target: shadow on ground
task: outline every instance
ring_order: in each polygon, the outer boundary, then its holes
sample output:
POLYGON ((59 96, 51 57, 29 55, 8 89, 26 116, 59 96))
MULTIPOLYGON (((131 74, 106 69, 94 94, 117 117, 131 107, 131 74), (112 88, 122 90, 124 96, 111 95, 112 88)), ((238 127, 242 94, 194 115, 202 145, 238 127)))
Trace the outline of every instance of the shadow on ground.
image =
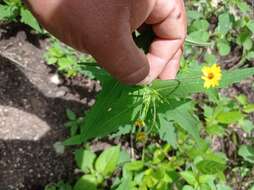
MULTIPOLYGON (((66 121, 65 114, 65 109, 68 108, 76 110, 85 109, 89 107, 78 101, 68 100, 61 98, 50 98, 44 95, 37 87, 33 85, 20 68, 7 59, 0 56, 0 190, 19 189, 30 190, 38 190, 43 189, 43 185, 62 179, 72 178, 74 166, 72 155, 68 150, 62 155, 58 155, 53 148, 53 144, 57 141, 63 140, 66 136, 67 132, 63 125, 66 121)), ((92 96, 91 93, 83 89, 87 96, 92 96)))
POLYGON ((28 26, 24 24, 20 23, 15 23, 16 22, 12 23, 8 23, 6 24, 0 23, 0 29, 2 30, 0 33, 0 40, 7 40, 13 37, 17 36, 18 33, 22 31, 23 32, 26 34, 27 40, 27 41, 35 46, 35 47, 40 48, 41 48, 40 41, 40 39, 45 38, 46 38, 46 35, 39 35, 36 33, 31 33, 31 28, 28 26))

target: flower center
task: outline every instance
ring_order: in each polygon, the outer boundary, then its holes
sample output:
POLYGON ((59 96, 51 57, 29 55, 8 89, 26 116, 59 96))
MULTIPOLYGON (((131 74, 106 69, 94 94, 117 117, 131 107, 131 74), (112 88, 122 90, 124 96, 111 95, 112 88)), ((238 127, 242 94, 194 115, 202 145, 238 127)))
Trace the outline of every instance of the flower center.
POLYGON ((214 78, 214 74, 213 73, 209 73, 208 75, 208 79, 210 79, 210 80, 214 78))

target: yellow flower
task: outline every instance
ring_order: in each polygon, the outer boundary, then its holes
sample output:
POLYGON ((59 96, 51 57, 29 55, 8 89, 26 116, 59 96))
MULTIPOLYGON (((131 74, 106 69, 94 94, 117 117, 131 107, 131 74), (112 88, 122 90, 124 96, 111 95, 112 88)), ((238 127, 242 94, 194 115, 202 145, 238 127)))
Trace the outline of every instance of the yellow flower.
POLYGON ((145 132, 137 132, 136 135, 136 140, 140 142, 142 142, 146 141, 146 136, 145 132))
POLYGON ((213 64, 211 67, 205 66, 202 68, 202 72, 203 74, 202 78, 205 82, 204 83, 204 87, 206 88, 215 87, 219 85, 219 81, 221 80, 222 75, 220 66, 216 65, 218 64, 213 64))
POLYGON ((135 127, 141 128, 145 126, 145 124, 143 120, 141 119, 137 119, 134 125, 135 125, 135 127))

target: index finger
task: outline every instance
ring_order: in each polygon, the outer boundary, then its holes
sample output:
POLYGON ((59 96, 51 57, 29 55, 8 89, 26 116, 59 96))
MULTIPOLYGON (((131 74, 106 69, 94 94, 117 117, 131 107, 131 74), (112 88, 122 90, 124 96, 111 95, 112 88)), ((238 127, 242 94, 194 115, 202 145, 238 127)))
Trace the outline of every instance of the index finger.
MULTIPOLYGON (((152 12, 146 22, 147 24, 151 24, 154 32, 156 36, 154 40, 151 44, 147 57, 149 61, 150 67, 150 73, 148 77, 142 83, 149 83, 153 80, 157 78, 164 69, 165 68, 170 69, 170 66, 166 65, 171 62, 169 61, 174 58, 176 53, 180 51, 182 48, 186 34, 187 27, 185 10, 184 8, 184 4, 182 0, 158 0, 152 12)), ((175 63, 173 66, 176 67, 175 63)))

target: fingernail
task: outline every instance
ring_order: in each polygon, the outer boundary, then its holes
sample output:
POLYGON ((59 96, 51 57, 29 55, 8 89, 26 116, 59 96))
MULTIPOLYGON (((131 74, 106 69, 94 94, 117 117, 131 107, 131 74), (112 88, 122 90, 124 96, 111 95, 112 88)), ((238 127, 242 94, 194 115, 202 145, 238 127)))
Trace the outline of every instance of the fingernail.
POLYGON ((136 84, 141 86, 149 84, 153 81, 153 77, 149 74, 147 77, 138 83, 136 84))

